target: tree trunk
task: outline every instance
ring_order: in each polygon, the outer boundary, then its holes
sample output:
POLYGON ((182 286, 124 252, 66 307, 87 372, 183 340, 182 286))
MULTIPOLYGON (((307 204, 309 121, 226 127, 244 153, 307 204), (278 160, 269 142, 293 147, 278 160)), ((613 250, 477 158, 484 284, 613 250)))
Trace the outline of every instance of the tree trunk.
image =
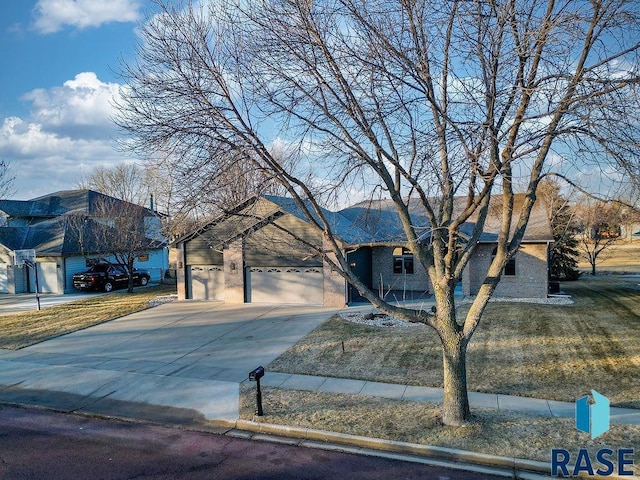
POLYGON ((466 366, 466 352, 467 348, 466 341, 460 338, 455 338, 443 343, 444 400, 443 405, 443 424, 453 426, 459 426, 465 423, 470 417, 470 410, 467 389, 466 366))
POLYGON ((591 275, 594 276, 596 275, 596 264, 594 260, 591 264, 591 275))

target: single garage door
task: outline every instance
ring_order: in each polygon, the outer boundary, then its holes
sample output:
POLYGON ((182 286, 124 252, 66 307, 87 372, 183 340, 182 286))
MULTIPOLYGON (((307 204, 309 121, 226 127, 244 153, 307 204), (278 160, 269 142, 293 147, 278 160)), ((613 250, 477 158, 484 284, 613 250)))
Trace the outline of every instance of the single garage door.
POLYGON ((247 276, 247 283, 248 301, 252 303, 304 304, 323 304, 323 276, 321 268, 297 267, 253 267, 248 269, 247 276))
MULTIPOLYGON (((39 291, 39 293, 58 293, 58 279, 57 266, 56 262, 37 262, 39 291)), ((29 282, 30 286, 29 291, 35 294, 36 288, 35 273, 33 269, 29 269, 29 282)))
POLYGON ((8 277, 7 264, 1 263, 0 264, 0 293, 8 293, 8 277))
POLYGON ((224 278, 222 266, 204 265, 195 265, 190 267, 191 298, 199 300, 224 300, 224 278))

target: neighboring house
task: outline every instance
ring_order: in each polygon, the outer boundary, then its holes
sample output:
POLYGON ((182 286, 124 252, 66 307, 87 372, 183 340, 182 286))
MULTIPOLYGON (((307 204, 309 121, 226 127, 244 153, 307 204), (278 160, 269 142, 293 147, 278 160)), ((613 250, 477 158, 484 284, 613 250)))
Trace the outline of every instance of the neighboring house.
MULTIPOLYGON (((0 293, 18 293, 35 292, 35 272, 27 267, 17 267, 13 264, 16 250, 35 249, 40 293, 68 293, 73 291, 72 274, 86 270, 88 266, 100 260, 115 261, 92 234, 114 223, 99 214, 99 204, 109 201, 130 209, 131 204, 91 190, 71 190, 57 192, 30 200, 0 200, 0 293), (73 225, 73 217, 83 219, 81 226, 73 225)), ((147 208, 137 206, 143 213, 149 248, 137 257, 135 266, 148 270, 153 281, 159 281, 168 267, 168 254, 165 240, 161 234, 161 218, 157 213, 147 208)))
MULTIPOLYGON (((317 253, 318 249, 329 251, 328 245, 323 245, 323 236, 308 221, 293 199, 273 196, 251 198, 197 231, 176 240, 174 244, 178 251, 178 298, 220 300, 229 303, 268 303, 319 304, 339 307, 364 299, 317 253)), ((383 200, 355 205, 338 212, 323 211, 351 267, 358 277, 377 294, 389 300, 404 300, 426 298, 431 290, 427 273, 408 250, 401 247, 406 240, 392 202, 383 200)), ((496 292, 496 296, 513 297, 545 298, 548 291, 548 249, 553 237, 544 209, 535 207, 520 249, 508 266, 496 292)), ((495 249, 501 209, 489 216, 479 244, 461 280, 464 295, 471 296, 477 294, 495 249)), ((411 216, 422 239, 428 239, 429 225, 424 215, 415 210, 411 216)), ((463 232, 472 232, 473 223, 464 225, 463 232)))
POLYGON ((620 239, 628 241, 640 241, 640 223, 627 223, 629 224, 624 224, 620 226, 621 230, 620 239))

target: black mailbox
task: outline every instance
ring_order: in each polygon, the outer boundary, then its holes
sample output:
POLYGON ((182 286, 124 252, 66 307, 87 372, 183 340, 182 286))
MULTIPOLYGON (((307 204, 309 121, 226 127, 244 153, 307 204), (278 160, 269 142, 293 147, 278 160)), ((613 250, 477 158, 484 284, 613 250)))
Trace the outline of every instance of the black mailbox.
POLYGON ((255 369, 249 373, 249 380, 253 381, 257 381, 264 376, 265 372, 264 367, 260 366, 255 369))
POLYGON ((259 417, 263 415, 262 401, 262 397, 260 385, 260 379, 265 375, 265 370, 263 366, 259 366, 249 373, 249 381, 256 381, 256 402, 257 404, 256 413, 259 417))

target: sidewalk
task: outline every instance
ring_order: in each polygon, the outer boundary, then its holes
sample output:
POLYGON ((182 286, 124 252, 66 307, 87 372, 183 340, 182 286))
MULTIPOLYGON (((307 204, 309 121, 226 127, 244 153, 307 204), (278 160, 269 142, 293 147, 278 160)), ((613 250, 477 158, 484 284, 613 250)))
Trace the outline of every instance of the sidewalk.
MULTIPOLYGON (((384 383, 359 380, 290 374, 274 372, 267 372, 261 381, 262 385, 286 389, 292 389, 318 392, 356 394, 381 397, 397 400, 419 401, 439 403, 443 402, 443 388, 438 388, 384 383)), ((469 392, 469 400, 471 408, 484 408, 513 411, 529 414, 551 417, 570 418, 575 417, 575 403, 508 395, 473 392, 469 392)), ((636 409, 612 407, 610 411, 611 417, 611 423, 636 425, 640 425, 640 409, 636 409)))
MULTIPOLYGON (((239 383, 248 382, 247 370, 216 371, 183 368, 180 372, 159 368, 152 362, 120 362, 98 356, 91 359, 97 364, 88 365, 86 357, 61 354, 28 354, 23 351, 0 350, 0 402, 40 405, 70 411, 114 414, 114 404, 138 405, 133 411, 144 410, 144 406, 174 409, 183 416, 185 411, 191 411, 193 416, 209 421, 221 420, 232 421, 239 419, 239 383)), ((441 403, 443 399, 443 389, 338 378, 292 374, 267 371, 261 382, 262 386, 318 392, 356 394, 401 400, 441 403)), ((512 411, 541 416, 572 418, 575 414, 575 403, 507 395, 469 392, 470 408, 485 408, 512 411)), ((611 407, 611 423, 640 425, 640 409, 611 407)))

